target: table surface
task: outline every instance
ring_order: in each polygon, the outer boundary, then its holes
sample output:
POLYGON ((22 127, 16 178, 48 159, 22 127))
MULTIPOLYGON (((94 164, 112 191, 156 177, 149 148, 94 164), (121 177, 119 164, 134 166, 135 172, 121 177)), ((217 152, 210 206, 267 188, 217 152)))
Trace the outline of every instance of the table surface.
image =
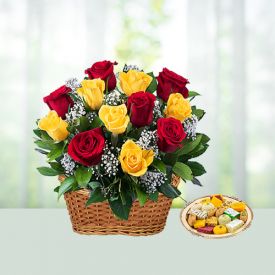
POLYGON ((216 240, 206 239, 192 235, 182 225, 180 221, 180 211, 173 208, 170 212, 165 230, 157 235, 145 237, 111 236, 86 236, 73 233, 66 209, 1 209, 0 214, 0 275, 59 275, 106 274, 149 275, 172 274, 176 275, 183 274, 206 274, 239 275, 252 274, 275 275, 274 261, 274 249, 275 241, 274 234, 267 230, 274 228, 275 224, 274 219, 275 209, 254 209, 254 219, 250 228, 234 237, 216 240))

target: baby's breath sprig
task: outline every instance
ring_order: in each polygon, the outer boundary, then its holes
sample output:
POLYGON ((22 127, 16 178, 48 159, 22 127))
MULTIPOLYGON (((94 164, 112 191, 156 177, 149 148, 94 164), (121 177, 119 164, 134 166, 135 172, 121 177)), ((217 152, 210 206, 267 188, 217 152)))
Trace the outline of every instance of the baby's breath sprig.
POLYGON ((154 157, 157 157, 159 153, 159 150, 157 144, 157 132, 156 130, 152 131, 147 129, 144 129, 141 133, 141 134, 137 142, 137 143, 142 149, 147 150, 153 150, 154 154, 154 157))
POLYGON ((73 175, 76 168, 77 168, 77 164, 74 161, 68 154, 69 153, 65 153, 62 159, 61 160, 61 164, 65 171, 65 174, 68 175, 73 175))
POLYGON ((197 116, 195 115, 193 115, 189 118, 185 119, 183 123, 184 131, 186 132, 187 136, 187 138, 194 140, 196 137, 196 131, 198 120, 197 116))
POLYGON ((147 193, 154 193, 156 190, 157 192, 157 187, 162 186, 160 185, 164 184, 167 179, 164 173, 159 172, 155 171, 147 171, 144 175, 140 177, 140 181, 139 182, 142 187, 145 191, 147 193))
POLYGON ((69 79, 65 81, 65 86, 69 88, 74 92, 79 88, 81 87, 81 85, 78 80, 77 78, 69 78, 69 79))
POLYGON ((142 72, 140 71, 144 71, 137 66, 138 65, 134 65, 130 64, 130 65, 125 64, 123 68, 123 72, 128 72, 130 70, 134 70, 142 72))
POLYGON ((117 173, 119 169, 118 170, 119 163, 117 155, 114 152, 118 153, 118 149, 117 149, 110 145, 106 142, 104 149, 104 152, 101 158, 101 163, 100 165, 103 171, 103 173, 109 177, 115 176, 117 173))
POLYGON ((105 96, 104 104, 112 106, 117 106, 123 104, 125 102, 125 98, 121 92, 117 90, 115 90, 111 92, 105 96))
POLYGON ((72 123, 78 118, 87 114, 86 113, 85 107, 82 101, 76 101, 73 106, 73 107, 69 109, 68 113, 66 115, 66 120, 68 123, 72 123))

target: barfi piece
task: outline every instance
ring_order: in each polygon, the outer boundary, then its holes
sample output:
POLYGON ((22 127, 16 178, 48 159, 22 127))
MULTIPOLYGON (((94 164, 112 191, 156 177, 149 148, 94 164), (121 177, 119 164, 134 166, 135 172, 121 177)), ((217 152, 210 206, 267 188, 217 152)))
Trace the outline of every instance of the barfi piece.
POLYGON ((217 225, 218 224, 218 220, 217 217, 213 216, 211 217, 206 219, 206 225, 210 226, 214 226, 213 227, 217 225))
POLYGON ((224 214, 218 217, 218 221, 220 225, 224 225, 232 221, 231 220, 231 219, 228 215, 224 214))
POLYGON ((230 207, 236 211, 241 212, 245 210, 246 206, 247 205, 243 202, 235 202, 231 204, 230 207))
POLYGON ((213 228, 215 227, 211 226, 204 226, 206 227, 201 227, 197 229, 197 231, 202 233, 209 234, 213 234, 213 228))
POLYGON ((244 222, 242 220, 236 219, 227 224, 226 225, 228 232, 232 233, 234 232, 243 226, 244 222))
POLYGON ((197 218, 200 219, 205 219, 207 217, 207 213, 208 212, 197 209, 193 209, 189 212, 191 213, 189 214, 196 215, 197 218))
POLYGON ((216 208, 217 206, 217 208, 222 206, 223 202, 223 201, 215 196, 213 196, 211 200, 211 202, 216 208))
POLYGON ((196 220, 196 222, 194 224, 194 228, 197 229, 203 227, 205 227, 205 220, 196 220))
POLYGON ((215 206, 211 203, 210 202, 208 203, 203 204, 201 210, 209 212, 208 211, 215 209, 215 206))
POLYGON ((240 215, 240 213, 235 210, 231 208, 227 208, 224 212, 224 214, 228 215, 232 220, 238 218, 240 215))

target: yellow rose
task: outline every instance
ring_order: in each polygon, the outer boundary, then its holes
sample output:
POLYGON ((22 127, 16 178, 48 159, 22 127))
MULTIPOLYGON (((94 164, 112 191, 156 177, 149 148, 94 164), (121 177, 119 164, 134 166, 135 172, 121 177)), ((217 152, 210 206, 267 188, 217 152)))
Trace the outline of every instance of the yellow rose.
POLYGON ((38 127, 42 130, 46 131, 51 138, 56 141, 61 141, 66 139, 69 134, 68 130, 67 132, 67 127, 68 125, 66 121, 62 120, 62 118, 58 116, 57 112, 55 111, 50 111, 47 116, 46 116, 38 121, 38 127))
POLYGON ((103 80, 99 79, 94 79, 90 80, 83 80, 81 83, 82 87, 77 89, 77 93, 82 97, 83 97, 86 102, 91 109, 94 110, 98 110, 101 106, 103 102, 104 97, 105 83, 103 80))
POLYGON ((112 132, 114 134, 119 134, 124 133, 130 120, 128 115, 127 114, 127 108, 125 104, 121 104, 123 105, 114 106, 104 105, 100 108, 99 112, 99 116, 101 120, 102 120, 108 131, 112 132))
POLYGON ((187 117, 188 119, 191 115, 192 111, 190 104, 190 102, 186 99, 179 93, 174 93, 170 94, 167 104, 167 108, 165 109, 165 113, 166 117, 172 117, 181 121, 182 123, 187 117))
POLYGON ((127 72, 120 72, 119 76, 120 80, 120 85, 124 93, 128 96, 136 92, 142 91, 146 91, 147 88, 150 84, 152 80, 151 76, 143 72, 141 72, 134 70, 130 70, 126 73, 127 72))
POLYGON ((141 176, 145 174, 147 170, 147 167, 152 163, 154 158, 154 154, 152 150, 144 150, 136 144, 131 140, 127 140, 123 145, 119 156, 119 160, 121 164, 122 170, 126 173, 137 177, 141 176))

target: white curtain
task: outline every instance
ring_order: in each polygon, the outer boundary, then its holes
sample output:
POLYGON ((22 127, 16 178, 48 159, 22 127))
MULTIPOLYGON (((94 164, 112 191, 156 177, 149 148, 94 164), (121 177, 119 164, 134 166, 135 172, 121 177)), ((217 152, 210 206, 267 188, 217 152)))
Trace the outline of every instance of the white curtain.
POLYGON ((41 177, 34 168, 44 164, 44 160, 34 152, 32 133, 36 118, 44 115, 47 109, 42 102, 43 97, 64 83, 70 76, 83 77, 83 71, 95 61, 106 59, 123 61, 130 56, 129 63, 135 62, 153 68, 156 74, 165 66, 190 79, 190 89, 200 92, 202 96, 195 101, 200 107, 206 109, 207 113, 200 125, 199 130, 208 134, 211 138, 209 151, 200 159, 209 173, 200 178, 204 187, 197 187, 188 182, 184 186, 184 193, 187 201, 205 194, 221 192, 238 196, 256 207, 275 207, 274 192, 275 133, 273 120, 275 109, 275 85, 273 79, 275 75, 275 34, 274 23, 275 2, 271 0, 170 0, 130 1, 48 0, 0 0, 0 77, 1 157, 0 174, 1 178, 0 207, 62 207, 64 202, 56 203, 56 195, 52 192, 57 179, 41 177), (127 45, 134 45, 130 55, 127 45), (141 57, 141 49, 148 55, 141 57), (157 56, 152 61, 148 56, 157 56))

